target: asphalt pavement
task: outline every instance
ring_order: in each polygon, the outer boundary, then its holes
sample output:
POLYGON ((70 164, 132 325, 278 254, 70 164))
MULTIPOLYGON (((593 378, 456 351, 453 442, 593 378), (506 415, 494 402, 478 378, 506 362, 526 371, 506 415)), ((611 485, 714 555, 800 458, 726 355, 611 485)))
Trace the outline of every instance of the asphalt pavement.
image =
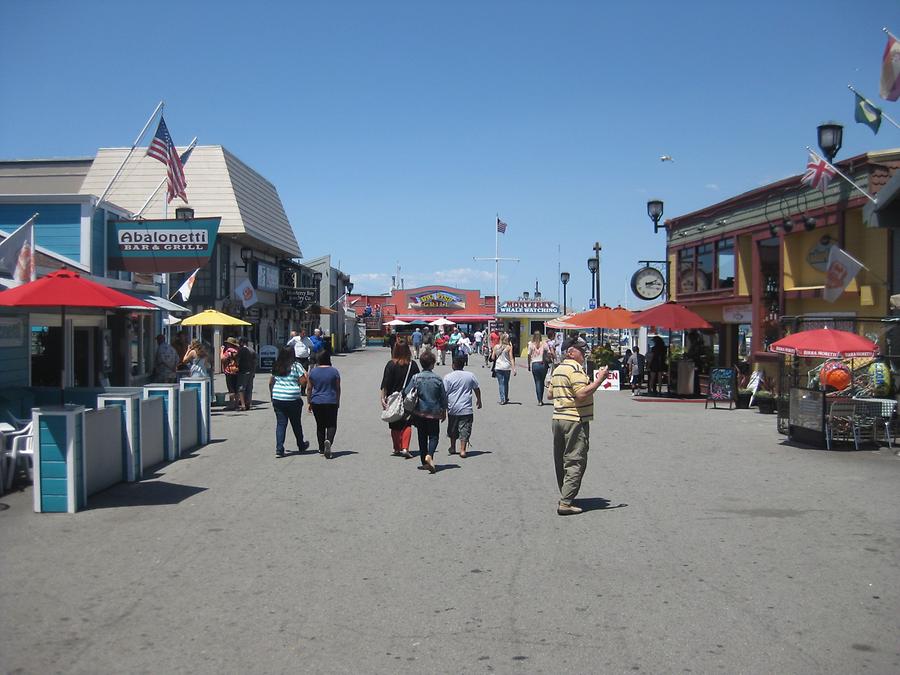
MULTIPOLYGON (((550 436, 551 406, 537 406, 531 376, 522 367, 511 381, 511 405, 499 406, 495 379, 473 359, 486 407, 476 413, 470 458, 449 457, 442 438, 435 476, 416 469, 418 461, 391 457, 388 429, 379 419, 378 387, 388 350, 376 348, 334 358, 344 389, 333 459, 313 453, 274 458, 274 418, 264 376, 256 379, 256 410, 214 413, 211 444, 158 469, 140 484, 121 484, 92 498, 88 509, 77 514, 33 514, 30 487, 0 498, 0 671, 12 673, 283 673, 482 673, 486 672, 573 673, 900 673, 900 460, 890 449, 834 452, 790 446, 775 430, 775 418, 752 410, 705 410, 702 404, 636 402, 625 392, 597 392, 587 473, 578 502, 585 514, 559 517, 550 436)), ((314 439, 313 417, 304 411, 306 438, 314 439)))

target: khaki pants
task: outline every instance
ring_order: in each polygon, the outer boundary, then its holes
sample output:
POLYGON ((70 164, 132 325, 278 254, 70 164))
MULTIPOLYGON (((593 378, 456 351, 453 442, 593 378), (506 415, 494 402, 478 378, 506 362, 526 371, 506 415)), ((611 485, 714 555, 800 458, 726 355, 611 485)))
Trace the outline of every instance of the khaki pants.
POLYGON ((578 493, 586 467, 589 447, 589 422, 579 422, 560 420, 552 420, 554 462, 558 486, 560 490, 560 503, 570 505, 578 493))

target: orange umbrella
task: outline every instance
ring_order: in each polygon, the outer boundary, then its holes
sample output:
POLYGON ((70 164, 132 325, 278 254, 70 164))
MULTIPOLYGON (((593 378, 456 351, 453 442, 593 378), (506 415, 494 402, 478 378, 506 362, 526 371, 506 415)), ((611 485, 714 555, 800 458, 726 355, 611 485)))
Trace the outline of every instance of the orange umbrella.
POLYGON ((642 326, 655 326, 671 330, 712 329, 711 324, 697 314, 685 307, 673 301, 669 301, 646 310, 632 314, 632 320, 642 326))
POLYGON ((575 329, 588 328, 617 329, 634 329, 640 327, 632 321, 630 311, 620 306, 613 308, 604 305, 595 309, 584 312, 559 320, 559 324, 566 324, 562 327, 575 329))

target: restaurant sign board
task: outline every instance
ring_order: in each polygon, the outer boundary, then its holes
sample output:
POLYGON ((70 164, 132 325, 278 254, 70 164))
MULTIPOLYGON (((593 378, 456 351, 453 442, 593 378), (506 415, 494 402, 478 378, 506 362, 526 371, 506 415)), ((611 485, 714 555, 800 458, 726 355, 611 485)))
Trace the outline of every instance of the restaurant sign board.
POLYGON ((420 293, 409 295, 408 309, 466 309, 465 296, 445 290, 435 289, 420 293))
POLYGON ((109 223, 107 229, 107 266, 109 270, 162 273, 177 272, 191 272, 206 265, 212 252, 221 217, 188 219, 114 221, 109 223))

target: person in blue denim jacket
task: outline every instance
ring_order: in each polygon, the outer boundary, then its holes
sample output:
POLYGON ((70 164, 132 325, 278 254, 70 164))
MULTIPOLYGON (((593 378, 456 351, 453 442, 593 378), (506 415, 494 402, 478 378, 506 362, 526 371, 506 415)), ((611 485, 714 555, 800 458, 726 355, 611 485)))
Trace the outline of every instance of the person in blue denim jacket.
POLYGON ((436 471, 433 457, 438 444, 440 432, 440 422, 446 418, 448 403, 447 395, 441 378, 433 372, 436 359, 431 351, 426 351, 419 359, 422 371, 414 376, 404 389, 404 397, 415 387, 418 392, 418 401, 412 414, 413 424, 417 427, 420 452, 421 468, 426 469, 433 475, 436 471))

